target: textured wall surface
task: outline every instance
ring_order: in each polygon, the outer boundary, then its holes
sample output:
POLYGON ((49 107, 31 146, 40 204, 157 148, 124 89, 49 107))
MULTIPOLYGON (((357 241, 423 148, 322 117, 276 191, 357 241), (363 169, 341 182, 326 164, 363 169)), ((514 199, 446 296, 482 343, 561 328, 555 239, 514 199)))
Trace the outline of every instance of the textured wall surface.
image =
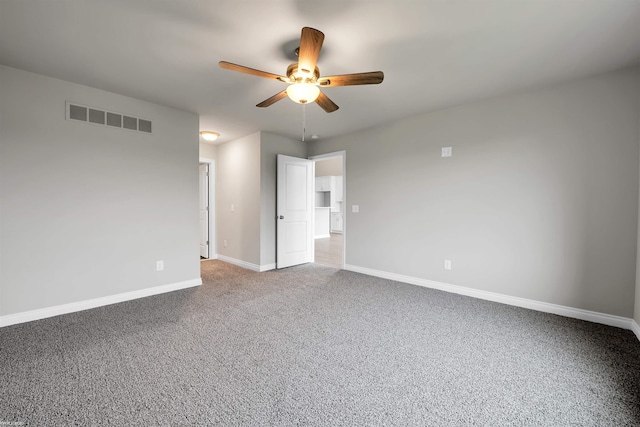
POLYGON ((346 263, 352 265, 567 306, 628 317, 634 314, 638 209, 638 120, 639 116, 637 67, 521 94, 505 96, 409 118, 383 126, 310 145, 310 155, 347 150, 347 188, 350 204, 360 204, 359 214, 347 207, 346 263), (453 146, 453 157, 441 158, 441 147, 453 146), (443 270, 443 259, 452 260, 452 271, 443 270))
POLYGON ((259 132, 236 140, 228 142, 217 147, 216 205, 217 213, 217 250, 219 254, 250 263, 255 264, 260 264, 260 136, 259 132))
POLYGON ((198 229, 198 115, 7 67, 0 67, 0 315, 13 314, 199 278, 198 229), (154 133, 148 134, 65 119, 65 100, 152 120, 154 133), (164 271, 156 272, 156 260, 164 260, 164 271))

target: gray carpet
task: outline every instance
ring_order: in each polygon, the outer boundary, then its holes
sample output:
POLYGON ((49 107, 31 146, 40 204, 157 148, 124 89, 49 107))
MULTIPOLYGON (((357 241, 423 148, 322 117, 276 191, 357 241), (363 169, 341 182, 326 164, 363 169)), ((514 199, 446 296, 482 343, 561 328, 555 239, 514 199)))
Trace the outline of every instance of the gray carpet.
POLYGON ((0 329, 0 424, 49 425, 369 425, 606 426, 640 425, 640 341, 629 331, 522 309, 311 264, 259 274, 218 261, 202 262, 204 286, 0 329))

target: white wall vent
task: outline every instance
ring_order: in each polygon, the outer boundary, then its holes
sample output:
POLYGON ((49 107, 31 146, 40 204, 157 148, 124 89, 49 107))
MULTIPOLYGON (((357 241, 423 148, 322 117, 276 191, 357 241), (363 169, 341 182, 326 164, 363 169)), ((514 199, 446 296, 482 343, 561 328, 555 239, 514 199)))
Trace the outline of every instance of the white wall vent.
POLYGON ((66 114, 65 116, 67 120, 79 121, 91 124, 114 127, 144 133, 152 133, 152 121, 119 113, 102 110, 96 108, 67 101, 65 104, 66 114))

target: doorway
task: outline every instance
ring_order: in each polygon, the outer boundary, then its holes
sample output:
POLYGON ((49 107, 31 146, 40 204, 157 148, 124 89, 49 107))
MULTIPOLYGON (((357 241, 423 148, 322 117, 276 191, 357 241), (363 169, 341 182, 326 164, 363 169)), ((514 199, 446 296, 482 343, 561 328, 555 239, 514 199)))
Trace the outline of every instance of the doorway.
POLYGON ((215 241, 215 162, 213 159, 200 158, 199 167, 199 231, 200 259, 217 259, 215 241))
POLYGON ((345 262, 345 241, 344 237, 346 232, 346 182, 345 177, 346 155, 345 151, 342 151, 309 157, 315 164, 315 171, 314 206, 315 210, 314 241, 315 263, 332 267, 342 269, 345 262))

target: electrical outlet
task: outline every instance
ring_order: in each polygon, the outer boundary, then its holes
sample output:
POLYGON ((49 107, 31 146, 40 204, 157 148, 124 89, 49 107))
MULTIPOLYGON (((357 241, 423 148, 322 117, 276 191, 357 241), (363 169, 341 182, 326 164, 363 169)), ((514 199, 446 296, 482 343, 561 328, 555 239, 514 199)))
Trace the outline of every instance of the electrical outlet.
POLYGON ((452 155, 452 147, 442 147, 441 152, 441 157, 451 157, 452 155))
POLYGON ((449 260, 445 259, 444 262, 444 266, 443 266, 445 270, 451 270, 452 268, 452 264, 451 260, 449 260))
POLYGON ((223 243, 223 244, 226 249, 227 245, 227 240, 224 240, 223 243))
POLYGON ((156 271, 163 271, 164 269, 164 262, 161 260, 160 260, 156 262, 156 271))
POLYGON ((359 213, 359 205, 352 205, 352 213, 359 213))

